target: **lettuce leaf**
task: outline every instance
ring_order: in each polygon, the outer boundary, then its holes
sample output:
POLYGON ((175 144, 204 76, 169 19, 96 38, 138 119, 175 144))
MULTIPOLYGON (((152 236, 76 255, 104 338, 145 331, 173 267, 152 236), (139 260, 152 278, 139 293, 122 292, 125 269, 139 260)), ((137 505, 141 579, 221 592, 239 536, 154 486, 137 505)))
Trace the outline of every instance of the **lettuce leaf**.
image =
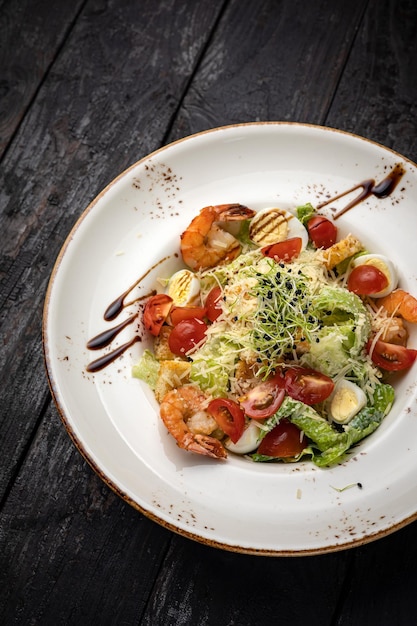
POLYGON ((307 223, 313 216, 314 216, 316 212, 315 208, 310 204, 312 203, 307 203, 307 204, 299 206, 296 209, 298 218, 305 227, 307 223))
POLYGON ((191 381, 197 384, 202 390, 207 391, 216 397, 224 397, 227 393, 229 386, 229 378, 232 371, 234 371, 234 366, 238 353, 239 347, 225 337, 212 336, 201 348, 191 355, 192 362, 191 366, 190 377, 191 381))
POLYGON ((152 390, 154 390, 157 382, 158 374, 160 365, 153 353, 148 350, 145 350, 141 358, 137 364, 133 365, 132 370, 132 376, 136 378, 140 379, 147 383, 152 390))

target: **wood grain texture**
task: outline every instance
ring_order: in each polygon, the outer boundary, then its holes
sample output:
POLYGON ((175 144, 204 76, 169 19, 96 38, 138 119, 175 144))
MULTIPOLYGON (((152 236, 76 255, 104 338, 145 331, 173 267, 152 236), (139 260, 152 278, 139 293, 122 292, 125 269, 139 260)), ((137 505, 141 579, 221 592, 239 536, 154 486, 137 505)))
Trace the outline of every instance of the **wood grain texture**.
POLYGON ((195 77, 178 116, 170 139, 203 130, 214 126, 261 120, 294 121, 320 124, 324 121, 353 42, 365 4, 360 0, 344 3, 336 3, 329 0, 317 0, 313 2, 262 0, 256 4, 248 0, 231 0, 195 77))
POLYGON ((190 546, 188 541, 175 537, 171 544, 143 619, 143 624, 150 626, 162 626, 166 624, 237 624, 241 626, 252 626, 256 624, 302 624, 306 617, 306 607, 308 607, 308 623, 319 626, 331 623, 340 588, 343 583, 350 554, 326 555, 304 558, 273 558, 233 554, 214 550, 201 545, 190 546), (296 588, 303 598, 294 602, 296 588), (314 571, 321 571, 321 577, 315 576, 314 571))
POLYGON ((169 532, 148 520, 112 492, 89 468, 71 442, 54 411, 50 409, 37 433, 18 478, 0 515, 0 623, 5 624, 85 624, 90 623, 105 624, 139 623, 142 614, 171 537, 169 532))
POLYGON ((6 0, 0 6, 0 158, 23 118, 61 47, 64 43, 82 5, 82 0, 62 4, 52 3, 47 0, 25 0, 17 2, 6 0))
POLYGON ((417 108, 417 74, 414 60, 417 56, 417 4, 412 0, 371 0, 362 25, 330 110, 327 123, 361 135, 394 149, 417 162, 417 137, 416 130, 417 108))

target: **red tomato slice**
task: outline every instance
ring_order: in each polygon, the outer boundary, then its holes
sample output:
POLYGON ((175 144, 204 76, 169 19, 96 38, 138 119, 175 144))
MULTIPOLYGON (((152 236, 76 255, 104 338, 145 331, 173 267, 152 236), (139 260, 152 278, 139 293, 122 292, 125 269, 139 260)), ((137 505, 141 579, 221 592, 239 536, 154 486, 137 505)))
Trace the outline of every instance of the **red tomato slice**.
POLYGON ((325 249, 331 246, 336 242, 337 236, 337 227, 329 220, 323 216, 314 216, 307 222, 307 229, 311 240, 316 248, 323 248, 325 249))
POLYGON ((240 439, 245 427, 245 418, 242 410, 237 403, 232 400, 223 398, 216 398, 209 403, 207 410, 214 418, 222 430, 229 436, 233 443, 235 443, 240 439))
POLYGON ((191 351, 204 340, 207 329, 207 325, 202 321, 194 318, 180 321, 177 325, 173 327, 168 339, 168 344, 171 352, 179 356, 184 356, 191 351))
POLYGON ((197 306, 173 306, 170 313, 170 317, 172 325, 175 326, 180 322, 184 320, 193 319, 197 319, 201 320, 205 317, 206 313, 206 308, 197 306))
POLYGON ((301 430, 286 419, 282 419, 262 440, 257 450, 258 454, 279 458, 297 457, 303 451, 307 444, 307 440, 301 430))
POLYGON ((279 408, 285 396, 284 381, 283 377, 277 375, 266 381, 261 383, 252 389, 238 400, 244 410, 245 414, 254 419, 264 419, 269 417, 275 413, 279 408))
POLYGON ((373 362, 379 367, 388 371, 398 371, 406 369, 413 364, 417 356, 417 350, 407 348, 403 346, 392 344, 379 340, 377 340, 371 353, 371 347, 372 343, 370 340, 367 345, 367 349, 373 362))
POLYGON ((388 284, 388 278, 383 272, 373 265, 363 264, 364 265, 359 265, 354 268, 349 275, 347 285, 350 291, 358 295, 371 295, 379 292, 386 288, 388 284))
POLYGON ((299 237, 294 237, 283 241, 266 246, 261 249, 262 254, 277 261, 289 262, 300 255, 302 244, 302 239, 299 237))
POLYGON ((222 311, 222 304, 221 306, 222 298, 222 291, 220 287, 216 285, 209 293, 206 299, 205 304, 207 318, 212 322, 213 322, 221 315, 222 311))
POLYGON ((165 294, 158 294, 153 296, 146 302, 143 315, 143 320, 145 328, 153 335, 158 336, 162 326, 166 320, 169 314, 173 301, 171 297, 165 294))
POLYGON ((312 369, 299 367, 293 367, 287 369, 285 373, 285 388, 289 396, 308 405, 313 405, 321 402, 327 399, 334 389, 334 383, 330 378, 323 374, 312 369))

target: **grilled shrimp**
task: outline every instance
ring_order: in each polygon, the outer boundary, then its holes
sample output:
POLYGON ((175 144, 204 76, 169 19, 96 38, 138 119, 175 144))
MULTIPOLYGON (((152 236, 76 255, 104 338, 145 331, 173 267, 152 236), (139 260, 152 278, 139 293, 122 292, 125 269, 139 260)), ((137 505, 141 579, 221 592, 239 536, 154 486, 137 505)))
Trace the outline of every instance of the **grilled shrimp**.
POLYGON ((401 317, 405 320, 411 322, 417 322, 417 299, 415 298, 407 292, 401 289, 397 289, 379 300, 379 304, 386 310, 389 315, 396 315, 401 317))
POLYGON ((160 406, 160 415, 167 429, 176 440, 179 447, 195 453, 215 458, 226 458, 227 453, 221 442, 210 435, 217 427, 217 423, 209 414, 204 411, 204 406, 207 401, 206 395, 190 384, 168 392, 164 397, 160 406), (191 428, 195 431, 201 432, 192 432, 191 428), (206 435, 203 431, 208 431, 206 435))
POLYGON ((223 222, 238 221, 252 218, 256 214, 253 210, 239 204, 224 204, 204 207, 197 216, 193 219, 188 227, 181 235, 181 251, 184 262, 194 270, 210 268, 221 263, 233 260, 239 255, 241 247, 236 238, 231 234, 218 226, 215 222, 223 222))

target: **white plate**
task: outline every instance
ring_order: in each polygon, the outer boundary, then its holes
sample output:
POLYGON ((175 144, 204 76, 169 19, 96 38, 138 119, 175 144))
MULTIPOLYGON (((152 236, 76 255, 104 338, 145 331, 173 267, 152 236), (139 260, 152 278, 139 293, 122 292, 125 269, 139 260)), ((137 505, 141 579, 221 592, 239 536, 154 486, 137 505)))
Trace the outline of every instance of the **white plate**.
MULTIPOLYGON (((86 210, 65 242, 52 274, 45 305, 44 324, 44 347, 50 386, 58 408, 70 436, 103 480, 140 511, 164 526, 203 543, 239 552, 275 555, 312 554, 345 548, 378 538, 417 518, 417 428, 415 366, 396 382, 397 402, 379 430, 357 447, 351 460, 325 471, 307 462, 293 465, 257 464, 230 455, 226 462, 218 462, 180 450, 162 425, 153 395, 142 382, 131 378, 131 369, 147 342, 137 343, 120 358, 96 374, 86 373, 86 365, 99 355, 86 349, 88 339, 116 324, 102 319, 107 306, 164 257, 179 251, 179 235, 193 217, 204 205, 238 202, 257 209, 275 204, 287 208, 310 201, 315 205, 367 179, 382 180, 398 162, 406 171, 393 193, 384 200, 371 196, 337 219, 341 233, 356 233, 372 251, 386 253, 397 265, 403 288, 417 295, 415 235, 417 231, 417 170, 414 164, 386 148, 356 136, 326 128, 286 123, 254 123, 221 128, 195 135, 156 151, 127 170, 105 189, 86 210)), ((154 269, 134 292, 136 297, 147 293, 158 276, 169 275, 178 260, 171 258, 154 269)), ((136 325, 128 325, 112 344, 112 348, 135 337, 136 325)), ((417 334, 412 328, 410 345, 417 347, 417 334)), ((329 206, 339 208, 348 202, 346 198, 329 206)), ((134 305, 125 309, 120 319, 136 309, 134 305)))

